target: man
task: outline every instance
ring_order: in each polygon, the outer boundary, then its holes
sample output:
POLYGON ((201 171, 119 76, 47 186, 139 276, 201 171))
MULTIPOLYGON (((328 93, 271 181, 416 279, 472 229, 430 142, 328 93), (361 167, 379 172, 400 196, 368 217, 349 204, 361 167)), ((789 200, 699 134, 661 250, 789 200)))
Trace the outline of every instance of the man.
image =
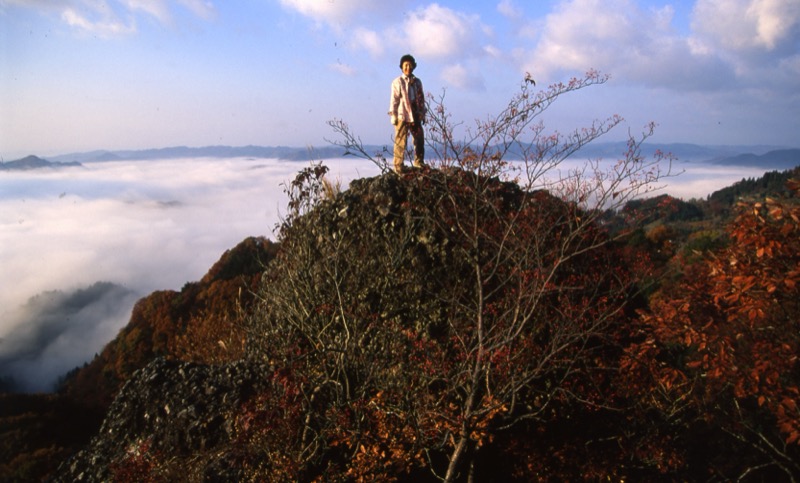
POLYGON ((400 58, 400 68, 403 73, 392 82, 389 114, 392 123, 395 127, 394 158, 394 167, 396 174, 402 172, 408 136, 411 133, 414 148, 414 166, 419 168, 423 166, 425 154, 423 125, 427 111, 422 82, 412 74, 416 67, 414 56, 407 54, 400 58))

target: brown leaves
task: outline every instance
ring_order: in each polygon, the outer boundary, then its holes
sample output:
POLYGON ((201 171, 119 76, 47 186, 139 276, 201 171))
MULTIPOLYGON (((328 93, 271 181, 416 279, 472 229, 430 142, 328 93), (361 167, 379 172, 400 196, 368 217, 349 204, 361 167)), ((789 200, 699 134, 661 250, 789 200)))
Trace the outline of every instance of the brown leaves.
MULTIPOLYGON (((657 348, 676 345, 684 350, 684 363, 673 365, 690 383, 671 396, 690 403, 699 411, 732 428, 760 428, 761 437, 774 441, 779 434, 786 444, 800 445, 800 412, 798 408, 798 355, 800 351, 800 297, 797 290, 800 272, 800 204, 796 200, 767 198, 764 202, 740 205, 740 214, 728 230, 734 243, 726 251, 709 260, 705 266, 693 267, 670 297, 656 297, 652 306, 654 314, 645 318, 657 338, 645 356, 651 357, 659 353, 657 348), (772 425, 758 412, 746 410, 748 400, 772 416, 772 425), (727 410, 730 403, 724 399, 727 393, 736 398, 735 409, 727 410), (690 313, 680 308, 693 307, 690 313)), ((651 369, 662 388, 674 387, 664 382, 665 368, 654 365, 651 369)), ((796 191, 800 185, 795 180, 789 186, 796 191)))

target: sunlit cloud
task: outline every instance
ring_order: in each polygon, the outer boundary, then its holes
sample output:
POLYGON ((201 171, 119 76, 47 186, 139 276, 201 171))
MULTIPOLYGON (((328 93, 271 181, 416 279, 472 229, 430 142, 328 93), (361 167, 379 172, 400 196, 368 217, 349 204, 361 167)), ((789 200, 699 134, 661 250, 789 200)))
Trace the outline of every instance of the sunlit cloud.
POLYGON ((411 12, 405 22, 403 27, 406 43, 412 51, 421 57, 436 58, 450 58, 458 56, 463 56, 475 51, 479 45, 478 38, 483 32, 483 28, 477 15, 469 15, 435 4, 411 12))
POLYGON ((693 41, 698 48, 719 53, 733 67, 739 85, 760 96, 781 98, 794 97, 800 86, 797 65, 800 60, 800 2, 779 0, 734 0, 728 1, 698 0, 692 13, 693 41))
POLYGON ((797 41, 800 36, 800 2, 781 0, 698 0, 693 10, 693 26, 696 31, 721 47, 737 51, 755 49, 762 51, 771 51, 785 47, 791 49, 797 49, 797 41))
POLYGON ((733 78, 733 70, 712 51, 702 51, 687 38, 680 36, 672 27, 674 12, 669 6, 658 9, 646 9, 631 0, 572 0, 561 4, 555 11, 546 17, 541 39, 524 65, 524 69, 550 79, 558 76, 559 72, 582 72, 594 68, 609 73, 624 81, 640 83, 652 87, 663 87, 681 90, 707 90, 729 85, 733 78))
MULTIPOLYGON (((533 48, 523 55, 522 69, 552 80, 567 72, 582 72, 592 67, 611 74, 617 79, 645 86, 685 92, 694 91, 726 90, 743 86, 756 89, 782 87, 782 91, 790 91, 800 85, 794 68, 800 34, 800 3, 777 0, 698 0, 692 13, 692 32, 686 36, 673 27, 675 13, 673 7, 648 8, 633 0, 570 0, 563 2, 546 17, 540 36, 533 48)), ((512 6, 506 5, 505 9, 511 12, 512 6)))
POLYGON ((287 10, 298 13, 312 20, 316 29, 329 28, 337 38, 337 41, 354 51, 365 51, 373 58, 378 58, 384 54, 387 45, 391 45, 392 33, 385 28, 387 24, 397 21, 397 12, 404 10, 404 5, 409 0, 398 0, 394 2, 374 2, 370 0, 339 0, 335 1, 299 0, 280 0, 280 4, 287 10))
POLYGON ((288 9, 299 13, 313 20, 317 26, 328 25, 339 35, 346 38, 347 44, 356 49, 364 50, 376 58, 384 54, 389 46, 407 46, 402 49, 412 53, 420 58, 442 59, 471 57, 481 53, 479 39, 488 33, 488 27, 481 23, 478 15, 471 15, 432 3, 407 13, 405 5, 409 1, 401 1, 389 3, 360 0, 319 1, 315 0, 281 0, 281 4, 288 9))
POLYGON ((385 49, 384 45, 385 43, 378 33, 373 30, 364 28, 356 28, 353 33, 351 39, 353 46, 367 51, 374 57, 378 57, 383 53, 385 49))

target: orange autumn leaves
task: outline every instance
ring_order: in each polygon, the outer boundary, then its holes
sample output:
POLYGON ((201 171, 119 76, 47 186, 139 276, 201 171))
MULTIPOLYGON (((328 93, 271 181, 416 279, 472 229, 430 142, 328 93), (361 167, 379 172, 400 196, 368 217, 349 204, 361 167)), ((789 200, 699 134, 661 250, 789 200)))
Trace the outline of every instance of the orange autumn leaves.
POLYGON ((796 197, 780 200, 768 197, 764 202, 738 203, 739 215, 728 229, 729 247, 706 261, 689 267, 679 283, 666 289, 651 301, 651 313, 645 316, 647 339, 630 349, 626 367, 639 376, 647 375, 660 410, 679 411, 691 408, 703 418, 712 419, 723 425, 731 434, 744 438, 750 434, 770 443, 775 450, 774 459, 781 459, 781 446, 800 444, 800 412, 796 402, 800 394, 798 387, 798 357, 800 346, 800 207, 796 196, 800 190, 800 183, 790 180, 789 187, 796 197), (773 424, 764 426, 762 416, 773 424))

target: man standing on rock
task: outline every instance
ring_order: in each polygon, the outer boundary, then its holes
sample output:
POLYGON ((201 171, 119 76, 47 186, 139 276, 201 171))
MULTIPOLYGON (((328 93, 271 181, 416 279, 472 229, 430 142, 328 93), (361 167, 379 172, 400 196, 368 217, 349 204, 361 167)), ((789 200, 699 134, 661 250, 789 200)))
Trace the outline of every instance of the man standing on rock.
POLYGON ((424 134, 422 126, 427 112, 422 82, 412 74, 416 67, 415 58, 407 53, 400 58, 400 68, 403 73, 392 82, 389 114, 392 123, 395 127, 395 137, 393 154, 394 158, 394 169, 397 174, 402 172, 408 136, 411 133, 415 154, 413 163, 415 167, 420 168, 424 165, 424 134))

